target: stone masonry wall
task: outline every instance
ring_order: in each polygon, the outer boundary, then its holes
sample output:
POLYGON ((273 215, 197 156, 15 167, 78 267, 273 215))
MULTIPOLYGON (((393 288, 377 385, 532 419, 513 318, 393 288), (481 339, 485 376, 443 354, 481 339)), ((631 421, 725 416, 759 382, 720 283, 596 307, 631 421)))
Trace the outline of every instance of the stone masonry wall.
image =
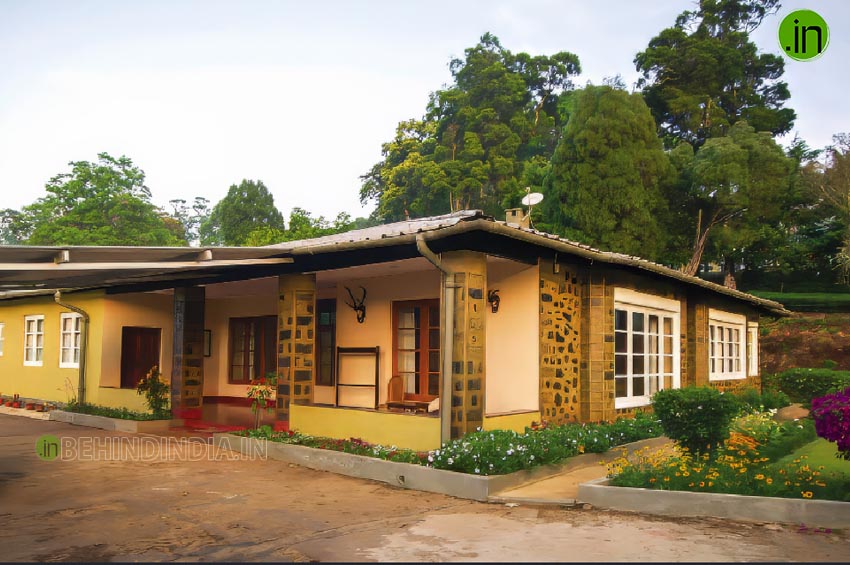
POLYGON ((552 260, 541 260, 539 264, 540 286, 539 294, 540 364, 540 404, 542 417, 546 422, 557 423, 577 421, 581 418, 580 399, 581 334, 581 286, 574 269, 559 264, 559 273, 555 273, 552 260))
POLYGON ((277 418, 283 420, 288 420, 290 403, 309 404, 312 398, 312 389, 315 375, 314 358, 315 334, 315 302, 316 288, 315 275, 280 275, 279 280, 278 338, 278 369, 277 418))

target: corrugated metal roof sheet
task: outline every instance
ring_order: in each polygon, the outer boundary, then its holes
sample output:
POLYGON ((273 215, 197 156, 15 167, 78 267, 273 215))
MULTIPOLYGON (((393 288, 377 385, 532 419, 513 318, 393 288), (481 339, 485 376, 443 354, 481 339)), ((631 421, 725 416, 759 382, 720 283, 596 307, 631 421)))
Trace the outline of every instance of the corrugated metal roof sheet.
POLYGON ((324 246, 331 244, 340 244, 380 240, 429 231, 437 230, 455 225, 463 221, 478 219, 493 219, 479 210, 465 210, 449 214, 413 219, 356 230, 310 239, 298 240, 271 245, 266 247, 285 251, 304 248, 324 246))

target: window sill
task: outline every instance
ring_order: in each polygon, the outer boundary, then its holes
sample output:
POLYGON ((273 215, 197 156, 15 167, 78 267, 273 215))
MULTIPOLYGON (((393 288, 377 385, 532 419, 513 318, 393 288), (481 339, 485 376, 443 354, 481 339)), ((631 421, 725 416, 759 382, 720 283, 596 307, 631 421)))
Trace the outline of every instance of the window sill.
POLYGON ((22 366, 29 367, 41 367, 43 366, 43 362, 30 362, 24 361, 22 366))
POLYGON ((726 374, 716 375, 709 375, 709 381, 712 382, 730 380, 743 380, 748 377, 742 373, 735 373, 737 374, 732 374, 724 375, 726 374))
POLYGON ((651 405, 651 398, 648 396, 640 396, 642 397, 624 398, 615 398, 615 409, 622 409, 644 407, 651 405))
POLYGON ((60 369, 79 369, 79 364, 64 364, 60 363, 59 366, 60 369))

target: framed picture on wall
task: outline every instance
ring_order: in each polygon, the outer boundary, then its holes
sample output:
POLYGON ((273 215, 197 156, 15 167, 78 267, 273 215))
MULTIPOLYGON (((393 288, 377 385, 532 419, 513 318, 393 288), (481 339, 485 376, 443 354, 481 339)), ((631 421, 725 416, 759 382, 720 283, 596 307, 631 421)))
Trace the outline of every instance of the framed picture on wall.
POLYGON ((211 357, 211 330, 204 330, 204 344, 203 353, 204 357, 211 357))

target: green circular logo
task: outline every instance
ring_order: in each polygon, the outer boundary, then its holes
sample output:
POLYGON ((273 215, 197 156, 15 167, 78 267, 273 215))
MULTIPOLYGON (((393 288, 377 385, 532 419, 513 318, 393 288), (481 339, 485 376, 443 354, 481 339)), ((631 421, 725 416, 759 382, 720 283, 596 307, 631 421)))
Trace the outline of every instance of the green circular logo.
POLYGON ((48 434, 40 436, 36 443, 36 453, 40 459, 47 461, 55 460, 60 454, 61 445, 59 439, 53 435, 48 434))
POLYGON ((787 15, 780 24, 778 34, 780 46, 787 56, 798 61, 809 61, 818 58, 826 49, 829 42, 829 29, 824 19, 818 14, 811 10, 797 10, 787 15))

